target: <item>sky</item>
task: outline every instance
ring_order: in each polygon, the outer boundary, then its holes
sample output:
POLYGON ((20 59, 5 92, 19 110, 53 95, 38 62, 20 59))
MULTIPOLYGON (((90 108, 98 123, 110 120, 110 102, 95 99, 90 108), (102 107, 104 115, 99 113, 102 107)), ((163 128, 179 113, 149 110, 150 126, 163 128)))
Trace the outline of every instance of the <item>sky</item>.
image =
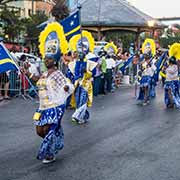
POLYGON ((145 13, 155 18, 164 17, 180 17, 180 0, 147 0, 127 0, 130 2, 136 7, 141 10, 145 13))

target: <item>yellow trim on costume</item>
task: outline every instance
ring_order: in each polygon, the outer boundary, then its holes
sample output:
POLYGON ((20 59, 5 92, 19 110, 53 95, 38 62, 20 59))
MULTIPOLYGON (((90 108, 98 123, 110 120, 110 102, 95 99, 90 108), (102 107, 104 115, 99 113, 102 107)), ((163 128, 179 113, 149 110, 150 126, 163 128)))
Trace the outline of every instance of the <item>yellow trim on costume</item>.
POLYGON ((161 71, 160 70, 160 75, 165 78, 166 78, 166 74, 161 71))
POLYGON ((33 120, 38 121, 39 121, 41 117, 41 113, 39 112, 35 112, 33 116, 33 120))
POLYGON ((146 53, 146 49, 145 48, 147 44, 148 43, 149 43, 151 48, 151 52, 153 56, 156 54, 156 45, 154 40, 153 39, 147 38, 143 44, 142 46, 142 50, 143 54, 146 53))
POLYGON ((91 84, 89 84, 88 93, 88 100, 87 105, 88 107, 92 107, 93 99, 93 89, 92 82, 88 82, 91 84))
MULTIPOLYGON (((87 31, 82 31, 82 37, 87 38, 87 39, 89 43, 89 48, 90 52, 94 52, 94 50, 95 42, 93 37, 91 33, 87 31)), ((74 36, 70 39, 69 43, 70 47, 70 49, 73 51, 77 51, 77 45, 78 41, 81 39, 81 34, 79 34, 74 36)))
POLYGON ((76 102, 74 92, 71 97, 71 99, 70 104, 72 108, 76 108, 76 102))
POLYGON ((7 58, 3 60, 0 60, 0 65, 7 63, 11 63, 15 65, 17 64, 12 60, 7 58))
POLYGON ((70 35, 79 30, 80 30, 81 26, 79 26, 77 27, 71 31, 65 34, 65 36, 66 36, 70 35))
POLYGON ((108 43, 104 48, 105 51, 108 51, 109 48, 113 48, 115 54, 117 54, 118 50, 117 46, 112 42, 110 43, 108 43))
POLYGON ((169 53, 170 57, 174 56, 177 60, 180 60, 180 43, 174 43, 174 44, 170 46, 169 53))
POLYGON ((64 32, 63 28, 58 22, 55 22, 48 24, 44 31, 41 32, 39 38, 40 45, 39 46, 40 52, 42 56, 43 59, 45 56, 45 46, 46 40, 48 36, 51 32, 56 32, 57 34, 58 39, 60 43, 59 44, 60 46, 59 47, 61 51, 61 53, 66 54, 67 54, 68 50, 68 45, 64 32))

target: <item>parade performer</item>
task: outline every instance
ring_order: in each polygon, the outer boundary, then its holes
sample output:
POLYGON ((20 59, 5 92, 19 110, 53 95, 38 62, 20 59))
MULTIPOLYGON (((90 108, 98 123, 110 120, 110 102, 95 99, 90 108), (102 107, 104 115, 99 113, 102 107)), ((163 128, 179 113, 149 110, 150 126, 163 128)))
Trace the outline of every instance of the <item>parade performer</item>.
POLYGON ((155 69, 150 58, 154 56, 155 54, 155 44, 153 40, 151 39, 146 39, 142 47, 142 50, 144 55, 144 59, 141 63, 141 68, 140 66, 141 72, 140 87, 138 99, 139 100, 141 101, 143 105, 147 105, 150 101, 150 99, 151 95, 155 95, 155 85, 153 79, 154 74, 155 70, 155 69))
POLYGON ((91 107, 92 105, 93 97, 92 86, 92 82, 91 77, 92 79, 92 73, 98 63, 91 61, 86 58, 86 56, 89 52, 93 52, 94 48, 94 40, 90 32, 84 31, 83 30, 81 35, 77 35, 71 38, 70 42, 70 46, 73 51, 77 51, 79 55, 79 57, 75 64, 74 68, 75 80, 75 97, 76 109, 73 115, 72 116, 72 122, 75 122, 79 124, 87 123, 89 118, 89 113, 87 109, 87 107, 91 107))
POLYGON ((110 43, 108 43, 104 48, 104 50, 108 53, 106 54, 112 55, 116 55, 118 53, 118 49, 116 45, 112 42, 110 43))
POLYGON ((39 38, 40 42, 40 52, 44 60, 45 64, 47 68, 47 72, 43 73, 41 77, 34 76, 28 72, 26 72, 30 79, 37 81, 38 91, 39 93, 40 105, 33 117, 36 126, 36 130, 38 135, 43 138, 43 140, 38 153, 37 158, 38 159, 45 163, 53 162, 58 151, 62 149, 64 145, 64 135, 62 126, 61 122, 65 109, 65 103, 68 96, 72 93, 74 88, 73 86, 56 67, 57 61, 58 63, 62 54, 66 54, 68 45, 66 40, 62 26, 58 23, 54 22, 49 24, 41 33, 39 38))
POLYGON ((177 108, 179 108, 180 106, 180 101, 179 86, 179 82, 178 69, 177 60, 175 59, 180 59, 180 44, 178 43, 176 43, 172 45, 169 52, 170 57, 169 59, 169 63, 167 67, 166 69, 165 67, 165 78, 166 78, 164 87, 165 91, 165 103, 167 108, 173 108, 174 106, 177 108))
MULTIPOLYGON (((75 82, 75 68, 76 62, 78 58, 78 54, 76 51, 72 53, 72 61, 68 63, 68 69, 66 73, 66 76, 71 82, 73 85, 75 82)), ((67 100, 66 106, 74 109, 76 108, 75 99, 74 93, 73 92, 72 96, 70 96, 67 100)))

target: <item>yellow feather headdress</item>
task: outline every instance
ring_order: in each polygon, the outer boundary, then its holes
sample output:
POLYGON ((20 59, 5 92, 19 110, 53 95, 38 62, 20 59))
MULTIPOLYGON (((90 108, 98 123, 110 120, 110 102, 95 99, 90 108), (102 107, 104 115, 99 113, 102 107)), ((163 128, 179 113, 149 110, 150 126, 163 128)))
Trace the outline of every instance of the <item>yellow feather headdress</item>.
POLYGON ((156 45, 154 40, 149 38, 147 38, 143 44, 142 46, 142 50, 143 54, 149 53, 149 52, 154 56, 156 53, 156 45))
POLYGON ((174 44, 170 46, 169 52, 169 56, 172 57, 173 56, 178 60, 180 60, 180 43, 174 43, 174 44))
POLYGON ((68 51, 68 43, 65 36, 63 28, 58 22, 51 22, 53 23, 49 23, 45 29, 45 30, 40 33, 39 40, 40 45, 39 46, 40 52, 42 56, 42 58, 44 58, 46 54, 46 42, 50 34, 54 32, 56 33, 58 39, 57 39, 59 42, 59 48, 62 54, 66 54, 68 51))
POLYGON ((117 46, 112 42, 110 43, 108 43, 104 48, 104 49, 108 54, 108 52, 112 53, 117 54, 118 50, 117 46))
POLYGON ((88 48, 90 52, 94 52, 94 50, 95 42, 93 37, 91 33, 87 31, 82 31, 82 36, 81 38, 81 34, 76 35, 71 38, 69 42, 70 49, 73 51, 78 51, 78 43, 80 43, 81 39, 82 37, 82 39, 87 41, 89 47, 88 48))

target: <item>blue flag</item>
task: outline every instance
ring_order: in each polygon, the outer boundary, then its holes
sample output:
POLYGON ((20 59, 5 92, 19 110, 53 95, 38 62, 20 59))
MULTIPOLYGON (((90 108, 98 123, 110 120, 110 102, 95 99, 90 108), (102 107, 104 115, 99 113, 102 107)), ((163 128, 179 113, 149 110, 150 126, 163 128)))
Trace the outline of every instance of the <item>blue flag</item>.
MULTIPOLYGON (((80 13, 79 10, 75 12, 60 22, 59 23, 63 26, 65 35, 67 40, 68 40, 73 36, 81 33, 80 17, 80 13)), ((47 21, 43 23, 38 26, 37 27, 42 31, 43 31, 50 21, 47 21)))
POLYGON ((127 58, 129 59, 125 62, 119 65, 119 68, 124 75, 124 72, 131 62, 133 61, 134 55, 133 55, 129 58, 127 58))
POLYGON ((9 70, 18 70, 16 63, 15 63, 10 54, 6 48, 3 44, 4 43, 0 43, 0 73, 5 72, 9 70))
POLYGON ((158 60, 156 66, 157 70, 156 68, 156 72, 154 76, 154 77, 157 83, 159 76, 159 74, 166 60, 167 54, 168 56, 168 51, 167 51, 163 53, 158 60))
POLYGON ((64 29, 64 32, 67 40, 68 40, 75 35, 80 34, 81 32, 80 17, 80 13, 81 12, 77 11, 76 12, 72 14, 68 17, 62 21, 60 22, 64 29))

